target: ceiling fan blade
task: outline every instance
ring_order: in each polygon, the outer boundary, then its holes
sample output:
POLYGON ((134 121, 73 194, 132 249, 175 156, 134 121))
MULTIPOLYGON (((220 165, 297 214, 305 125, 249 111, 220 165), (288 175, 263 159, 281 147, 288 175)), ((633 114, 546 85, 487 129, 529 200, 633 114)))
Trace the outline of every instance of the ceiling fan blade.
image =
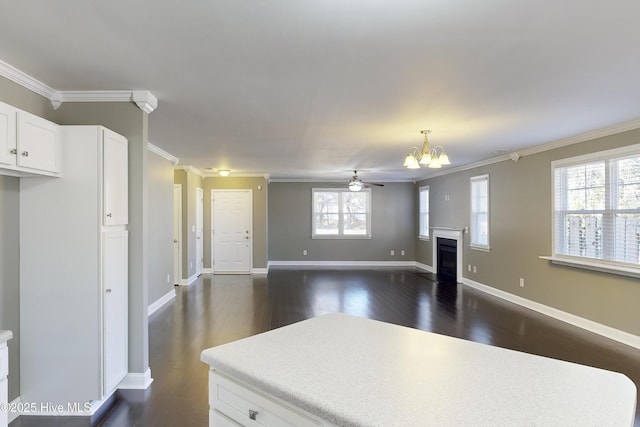
POLYGON ((366 181, 365 186, 376 186, 383 187, 384 185, 385 184, 377 183, 373 183, 367 182, 366 181))

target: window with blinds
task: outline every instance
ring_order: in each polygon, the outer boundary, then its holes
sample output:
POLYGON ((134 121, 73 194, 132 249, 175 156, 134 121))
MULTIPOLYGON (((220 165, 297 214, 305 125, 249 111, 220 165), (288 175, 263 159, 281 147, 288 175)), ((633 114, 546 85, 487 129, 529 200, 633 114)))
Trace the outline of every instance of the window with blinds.
POLYGON ((554 244, 554 256, 578 257, 604 263, 619 264, 630 264, 636 268, 640 263, 640 145, 631 146, 553 162, 554 216, 553 236, 554 244))
POLYGON ((489 175, 476 176, 471 178, 471 204, 470 245, 472 248, 488 250, 489 246, 489 175))
POLYGON ((425 239, 429 239, 429 186, 424 186, 419 188, 419 238, 425 239))
POLYGON ((366 189, 356 192, 338 189, 312 189, 313 200, 312 227, 312 238, 346 239, 371 238, 371 189, 366 189))

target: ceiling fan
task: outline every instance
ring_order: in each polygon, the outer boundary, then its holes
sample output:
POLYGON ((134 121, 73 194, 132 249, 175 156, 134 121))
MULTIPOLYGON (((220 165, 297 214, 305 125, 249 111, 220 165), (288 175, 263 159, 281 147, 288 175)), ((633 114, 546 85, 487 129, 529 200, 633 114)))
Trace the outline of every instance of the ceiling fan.
POLYGON ((356 192, 362 190, 362 188, 366 187, 375 186, 380 186, 380 187, 384 186, 384 184, 374 183, 365 182, 361 181, 357 174, 357 170, 354 170, 354 174, 352 178, 350 180, 348 184, 349 191, 350 190, 356 192))

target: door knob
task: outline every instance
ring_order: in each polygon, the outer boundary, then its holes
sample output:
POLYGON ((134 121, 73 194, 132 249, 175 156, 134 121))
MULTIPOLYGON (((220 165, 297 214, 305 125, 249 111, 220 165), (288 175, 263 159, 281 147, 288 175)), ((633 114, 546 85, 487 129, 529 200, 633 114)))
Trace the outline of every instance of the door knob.
POLYGON ((176 239, 173 240, 174 243, 178 243, 178 240, 176 239))
POLYGON ((11 149, 10 152, 10 154, 17 154, 17 149, 11 149))
POLYGON ((110 218, 112 217, 112 213, 107 213, 106 216, 110 218))
POLYGON ((107 293, 111 293, 112 291, 110 288, 106 289, 105 293, 106 292, 107 293))

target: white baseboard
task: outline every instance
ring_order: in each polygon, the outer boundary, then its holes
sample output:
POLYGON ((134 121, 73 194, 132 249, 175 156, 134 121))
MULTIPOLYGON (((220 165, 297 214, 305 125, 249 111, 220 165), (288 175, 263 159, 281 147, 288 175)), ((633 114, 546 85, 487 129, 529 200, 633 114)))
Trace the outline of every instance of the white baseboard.
POLYGON ((128 373, 118 386, 117 389, 146 389, 150 386, 153 381, 153 378, 151 378, 151 371, 149 367, 144 373, 128 373))
POLYGON ((23 411, 10 411, 8 414, 8 424, 22 415, 31 416, 76 416, 89 417, 94 415, 105 403, 109 401, 115 390, 102 400, 93 400, 89 402, 70 402, 65 404, 41 402, 39 403, 23 403, 20 396, 12 401, 9 405, 19 408, 23 408, 23 411))
POLYGON ((211 268, 203 268, 201 272, 203 274, 211 274, 213 273, 213 269, 211 268))
POLYGON ((193 275, 187 279, 181 279, 180 285, 183 286, 188 286, 190 285, 197 280, 198 276, 199 275, 195 274, 193 275))
POLYGON ((433 273, 433 267, 422 263, 416 262, 415 263, 415 267, 422 270, 432 273, 433 273))
POLYGON ((318 266, 341 267, 415 267, 416 265, 415 261, 269 261, 268 269, 275 266, 287 266, 310 267, 318 266))
POLYGON ((251 272, 251 274, 260 275, 264 275, 268 274, 268 268, 253 268, 251 272))
POLYGON ((640 337, 584 318, 519 296, 492 287, 463 277, 462 283, 466 285, 511 302, 564 322, 630 346, 635 348, 640 349, 640 337))
POLYGON ((170 289, 172 290, 164 295, 148 306, 148 316, 150 316, 163 306, 171 301, 176 297, 176 293, 175 289, 170 289))
MULTIPOLYGON (((22 404, 21 398, 19 395, 17 398, 10 402, 10 408, 18 408, 22 407, 21 402, 22 404)), ((8 413, 8 422, 9 424, 14 420, 20 415, 22 415, 18 412, 10 411, 8 413)))

